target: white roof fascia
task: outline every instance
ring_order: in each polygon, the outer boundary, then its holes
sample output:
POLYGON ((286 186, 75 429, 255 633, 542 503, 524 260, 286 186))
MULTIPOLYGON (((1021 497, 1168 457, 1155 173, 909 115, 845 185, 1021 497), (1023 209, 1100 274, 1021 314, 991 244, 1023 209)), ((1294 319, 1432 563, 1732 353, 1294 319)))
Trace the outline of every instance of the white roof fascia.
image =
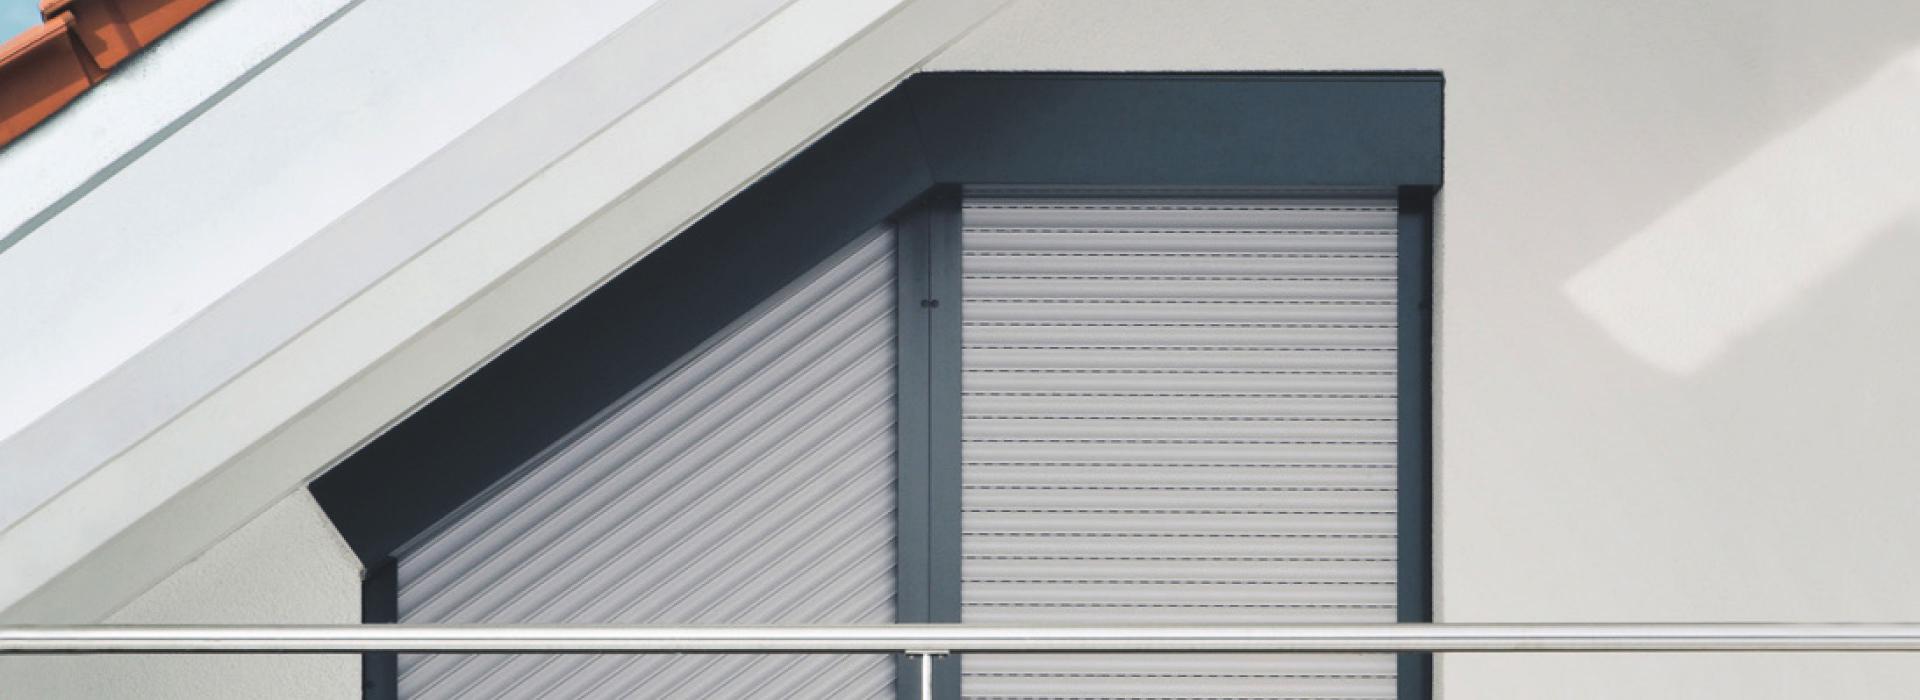
POLYGON ((0 149, 0 232, 0 252, 31 232, 49 218, 278 61, 361 0, 277 0, 273 2, 215 2, 166 35, 164 39, 137 52, 115 67, 111 76, 40 125, 0 149))
MULTIPOLYGON (((96 619, 391 425, 874 98, 1004 3, 1000 0, 796 0, 633 110, 624 114, 395 268, 72 485, 0 536, 0 604, 9 604, 0 621, 15 623, 96 619)), ((473 132, 485 133, 433 159, 471 170, 516 147, 531 119, 560 117, 605 87, 602 81, 651 60, 650 46, 607 42, 599 64, 551 77, 527 95, 547 94, 539 103, 502 111, 473 132)), ((370 233, 428 217, 429 201, 367 218, 352 229, 370 233)), ((344 257, 335 251, 287 274, 323 275, 344 257)), ((272 285, 281 296, 299 292, 299 284, 272 285)))

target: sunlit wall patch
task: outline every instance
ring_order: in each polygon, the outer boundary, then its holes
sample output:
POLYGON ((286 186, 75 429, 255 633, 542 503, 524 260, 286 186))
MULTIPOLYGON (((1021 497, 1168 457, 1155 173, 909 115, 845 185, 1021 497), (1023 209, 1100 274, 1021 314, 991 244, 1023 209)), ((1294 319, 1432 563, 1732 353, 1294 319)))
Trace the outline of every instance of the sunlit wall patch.
POLYGON ((1781 312, 1811 287, 1841 268, 1876 238, 1893 229, 1920 204, 1920 59, 1918 50, 1896 60, 1805 123, 1779 136, 1568 280, 1563 288, 1572 301, 1625 348, 1650 365, 1675 374, 1689 374, 1706 366, 1736 342, 1781 312))

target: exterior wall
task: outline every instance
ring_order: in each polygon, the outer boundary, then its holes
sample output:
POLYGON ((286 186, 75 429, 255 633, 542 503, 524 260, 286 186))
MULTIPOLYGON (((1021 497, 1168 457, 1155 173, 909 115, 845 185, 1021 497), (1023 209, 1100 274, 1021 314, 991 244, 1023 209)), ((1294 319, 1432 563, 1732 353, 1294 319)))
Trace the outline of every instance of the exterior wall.
MULTIPOLYGON (((303 488, 274 506, 103 621, 109 623, 357 623, 360 617, 360 566, 307 492, 303 488)), ((0 657, 0 696, 27 698, 72 698, 209 699, 232 698, 344 699, 360 697, 359 660, 353 656, 184 656, 0 657)))
MULTIPOLYGON (((1549 3, 1491 0, 1446 3, 1048 0, 1015 3, 932 61, 929 70, 1443 70, 1447 80, 1447 182, 1438 207, 1437 612, 1442 621, 1884 621, 1920 619, 1920 551, 1906 542, 1920 527, 1912 456, 1920 446, 1920 369, 1906 349, 1920 339, 1920 281, 1909 269, 1920 254, 1920 130, 1920 4, 1898 0, 1549 3)), ((1448 698, 1867 698, 1907 696, 1920 680, 1920 665, 1905 655, 1626 655, 1453 656, 1440 660, 1440 691, 1448 698)))

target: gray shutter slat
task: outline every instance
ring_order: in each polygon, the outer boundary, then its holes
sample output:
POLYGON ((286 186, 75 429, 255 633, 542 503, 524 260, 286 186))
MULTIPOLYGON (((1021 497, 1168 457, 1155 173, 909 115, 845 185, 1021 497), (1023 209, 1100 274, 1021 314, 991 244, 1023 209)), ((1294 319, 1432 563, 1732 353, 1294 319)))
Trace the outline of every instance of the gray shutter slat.
MULTIPOLYGON (((494 623, 817 624, 887 623, 894 619, 894 242, 891 228, 880 227, 784 290, 455 515, 400 558, 400 617, 403 622, 494 623)), ((884 656, 782 656, 402 655, 401 697, 891 697, 894 665, 884 656)))
POLYGON ((1226 299, 1256 301, 1354 300, 1393 302, 1397 291, 1392 277, 1288 277, 1222 276, 1218 277, 1122 275, 982 275, 969 276, 966 290, 982 299, 1069 299, 1092 298, 1121 299, 1153 299, 1157 297, 1226 299))
POLYGON ((1140 698, 1163 697, 1226 698, 1337 698, 1342 700, 1387 699, 1395 696, 1395 681, 1390 664, 1383 669, 1372 657, 1353 655, 1026 655, 998 657, 993 671, 967 677, 967 696, 977 698, 1030 698, 1032 675, 1055 673, 1062 668, 1073 668, 1069 698, 1140 698))
POLYGON ((1006 368, 996 371, 977 368, 965 373, 962 389, 972 396, 1001 392, 1175 392, 1210 393, 1233 392, 1274 394, 1295 393, 1332 393, 1389 394, 1397 390, 1394 371, 1380 370, 1340 371, 1312 370, 1270 372, 1186 370, 1147 371, 1136 368, 1105 370, 1061 368, 1006 368))
MULTIPOLYGON (((1396 618, 1396 205, 1389 194, 1290 197, 1237 193, 1196 195, 1159 191, 1072 191, 969 189, 963 207, 963 620, 983 624, 1197 624, 1390 622, 1396 618)), ((970 655, 963 663, 963 694, 978 698, 1180 698, 1235 697, 1391 698, 1395 691, 1395 660, 1389 655, 970 655)))
POLYGON ((1022 409, 1053 415, 1093 416, 1116 415, 1125 410, 1127 404, 1146 400, 1152 403, 1156 414, 1172 416, 1201 416, 1228 417, 1242 415, 1315 416, 1350 418, 1393 417, 1396 397, 1392 394, 1306 392, 1292 393, 1255 392, 1230 392, 1223 389, 1211 391, 1179 392, 1170 391, 1048 392, 978 392, 969 396, 968 408, 985 415, 1000 414, 1022 409))

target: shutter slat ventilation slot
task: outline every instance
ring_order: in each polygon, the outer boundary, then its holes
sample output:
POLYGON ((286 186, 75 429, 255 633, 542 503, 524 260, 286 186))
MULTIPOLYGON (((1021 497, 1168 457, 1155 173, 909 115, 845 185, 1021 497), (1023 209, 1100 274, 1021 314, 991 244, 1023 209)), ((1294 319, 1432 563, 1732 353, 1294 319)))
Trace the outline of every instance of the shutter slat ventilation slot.
MULTIPOLYGON (((1196 194, 1154 190, 1080 191, 973 188, 963 205, 963 621, 984 624, 1273 624, 1395 621, 1396 577, 1396 210, 1389 194, 1283 196, 1246 192, 1196 194)), ((1389 655, 1035 655, 970 655, 963 661, 963 695, 984 700, 1115 698, 1302 698, 1354 700, 1395 696, 1395 659, 1389 655)))
MULTIPOLYGON (((872 231, 535 459, 495 491, 482 495, 400 558, 400 617, 403 622, 469 623, 844 624, 893 622, 895 505, 895 273, 893 232, 884 227, 872 231)), ((400 697, 406 698, 570 697, 833 698, 892 697, 893 661, 885 656, 573 655, 401 655, 400 697)))

